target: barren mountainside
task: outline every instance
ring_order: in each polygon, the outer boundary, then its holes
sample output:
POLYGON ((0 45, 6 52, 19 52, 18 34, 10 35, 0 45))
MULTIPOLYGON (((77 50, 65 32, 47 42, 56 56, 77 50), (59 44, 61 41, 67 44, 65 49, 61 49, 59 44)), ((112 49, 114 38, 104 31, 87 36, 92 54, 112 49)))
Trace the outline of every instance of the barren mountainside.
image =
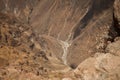
POLYGON ((120 0, 0 0, 0 80, 120 80, 120 22, 120 0))

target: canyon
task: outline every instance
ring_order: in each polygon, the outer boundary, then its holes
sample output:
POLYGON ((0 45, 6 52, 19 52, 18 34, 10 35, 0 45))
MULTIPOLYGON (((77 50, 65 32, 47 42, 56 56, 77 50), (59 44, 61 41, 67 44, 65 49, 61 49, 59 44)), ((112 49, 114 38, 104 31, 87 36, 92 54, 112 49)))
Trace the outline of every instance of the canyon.
POLYGON ((120 52, 119 48, 120 40, 120 0, 0 0, 0 80, 120 80, 120 52))

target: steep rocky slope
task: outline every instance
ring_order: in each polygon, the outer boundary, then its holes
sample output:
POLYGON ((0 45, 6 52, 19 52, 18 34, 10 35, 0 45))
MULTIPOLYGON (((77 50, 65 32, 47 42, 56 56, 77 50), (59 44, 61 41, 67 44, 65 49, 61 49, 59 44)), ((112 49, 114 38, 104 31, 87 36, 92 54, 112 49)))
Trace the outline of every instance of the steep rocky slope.
POLYGON ((0 80, 58 80, 120 80, 120 52, 119 48, 120 40, 120 0, 0 0, 0 80))
MULTIPOLYGON (((63 61, 65 61, 64 63, 69 65, 73 65, 77 66, 77 65, 88 57, 94 54, 94 51, 96 47, 96 45, 100 44, 100 41, 103 41, 104 39, 109 37, 108 35, 110 27, 112 28, 114 26, 111 26, 113 21, 113 5, 113 0, 105 0, 107 1, 101 0, 97 0, 99 1, 93 0, 68 0, 64 1, 60 0, 56 1, 57 0, 48 1, 50 0, 43 0, 45 1, 41 1, 33 10, 33 11, 31 15, 30 23, 33 27, 36 34, 39 35, 45 35, 48 37, 52 37, 59 43, 63 45, 60 45, 64 48, 62 53, 63 57, 63 61), (47 3, 47 7, 46 5, 47 3)), ((61 54, 61 52, 59 53, 53 53, 57 55, 61 54)), ((52 46, 51 44, 50 47, 52 46)))

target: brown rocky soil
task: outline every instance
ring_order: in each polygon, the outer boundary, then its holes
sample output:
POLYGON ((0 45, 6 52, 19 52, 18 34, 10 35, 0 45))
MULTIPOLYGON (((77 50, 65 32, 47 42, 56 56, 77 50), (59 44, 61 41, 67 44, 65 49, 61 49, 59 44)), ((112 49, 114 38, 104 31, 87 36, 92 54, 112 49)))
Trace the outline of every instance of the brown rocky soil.
POLYGON ((0 80, 120 80, 120 22, 120 0, 0 0, 0 80))

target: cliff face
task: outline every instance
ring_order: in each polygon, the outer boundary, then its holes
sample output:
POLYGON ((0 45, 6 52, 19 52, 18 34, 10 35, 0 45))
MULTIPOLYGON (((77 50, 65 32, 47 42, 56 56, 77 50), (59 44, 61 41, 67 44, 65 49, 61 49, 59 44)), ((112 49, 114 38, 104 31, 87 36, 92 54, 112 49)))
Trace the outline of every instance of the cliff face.
POLYGON ((63 80, 103 80, 111 79, 116 80, 120 79, 119 71, 120 65, 119 67, 120 62, 118 62, 120 58, 118 53, 120 53, 118 43, 119 45, 120 27, 120 0, 0 0, 0 62, 4 62, 0 66, 1 71, 0 74, 0 78, 4 80, 8 79, 16 79, 17 76, 21 80, 26 79, 35 80, 42 80, 47 79, 54 80, 52 79, 58 80, 64 78, 63 80), (109 77, 112 75, 116 75, 117 73, 117 77, 109 77), (68 75, 69 72, 72 75, 68 75), (33 75, 30 78, 29 75, 33 75), (16 74, 16 76, 13 75, 16 74))

